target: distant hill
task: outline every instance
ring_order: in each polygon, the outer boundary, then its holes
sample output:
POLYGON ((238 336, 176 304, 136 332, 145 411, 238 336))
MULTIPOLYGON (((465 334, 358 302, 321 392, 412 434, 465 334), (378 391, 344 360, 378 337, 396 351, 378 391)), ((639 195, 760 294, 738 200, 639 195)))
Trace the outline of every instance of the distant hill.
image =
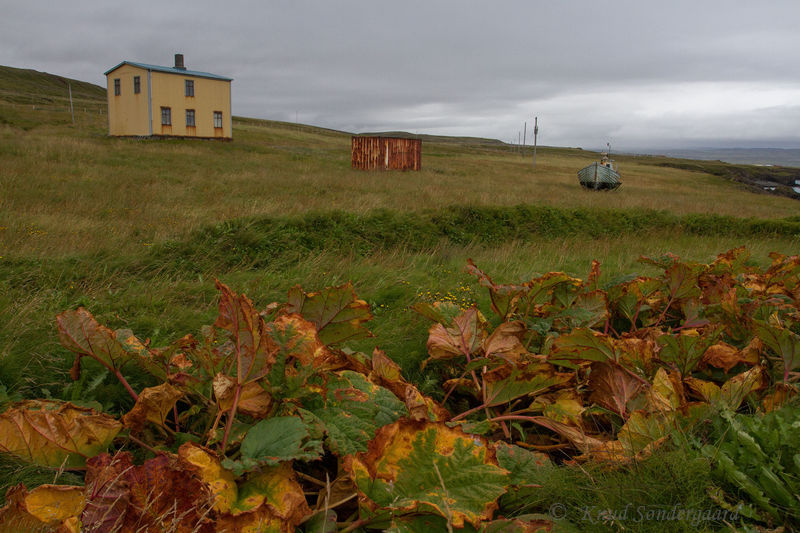
POLYGON ((105 104, 106 98, 106 89, 88 82, 71 79, 56 75, 28 69, 22 69, 0 65, 0 99, 10 103, 20 104, 45 105, 60 104, 69 100, 69 86, 71 85, 73 101, 101 103, 105 104))
POLYGON ((489 145, 499 147, 506 145, 506 143, 496 139, 483 138, 477 137, 462 137, 446 136, 423 134, 414 134, 402 131, 391 131, 387 132, 373 132, 359 133, 360 136, 376 136, 420 139, 424 141, 446 143, 489 145))

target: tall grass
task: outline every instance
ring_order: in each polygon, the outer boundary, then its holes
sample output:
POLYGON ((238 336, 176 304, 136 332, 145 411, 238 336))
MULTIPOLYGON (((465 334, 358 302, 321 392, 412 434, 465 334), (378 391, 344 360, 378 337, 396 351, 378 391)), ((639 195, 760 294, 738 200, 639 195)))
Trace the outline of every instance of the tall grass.
POLYGON ((44 389, 57 396, 65 384, 71 356, 59 347, 53 321, 56 313, 82 304, 111 328, 129 328, 158 347, 213 321, 217 305, 213 279, 218 278, 263 306, 273 301, 283 301, 289 288, 298 283, 309 291, 353 280, 358 294, 370 303, 376 318, 369 324, 376 337, 353 344, 356 349, 370 351, 378 345, 401 364, 408 377, 423 385, 426 379, 418 365, 425 357, 428 322, 408 309, 418 301, 440 297, 478 304, 488 313, 486 294, 464 270, 467 258, 472 258, 499 282, 525 281, 538 274, 554 270, 585 278, 593 258, 601 261, 604 280, 622 274, 648 274, 651 268, 636 261, 640 255, 659 256, 669 251, 688 259, 708 262, 718 253, 746 242, 752 250, 754 262, 769 264, 769 251, 791 253, 797 249, 797 240, 790 237, 701 236, 673 230, 637 231, 588 237, 583 233, 554 236, 536 235, 493 242, 474 240, 464 243, 446 239, 431 239, 427 247, 392 238, 384 243, 344 236, 336 231, 328 238, 328 223, 314 227, 312 216, 305 233, 282 230, 276 234, 289 236, 265 248, 253 226, 243 233, 218 233, 219 227, 203 231, 186 241, 151 247, 137 255, 95 255, 56 259, 14 259, 0 263, 0 383, 38 395, 44 389))

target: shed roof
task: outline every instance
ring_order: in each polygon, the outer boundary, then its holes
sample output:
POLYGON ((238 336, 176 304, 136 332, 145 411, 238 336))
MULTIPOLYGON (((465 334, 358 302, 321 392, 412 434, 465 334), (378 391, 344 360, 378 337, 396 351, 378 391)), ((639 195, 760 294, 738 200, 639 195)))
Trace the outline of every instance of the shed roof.
POLYGON ((128 61, 124 61, 105 72, 104 75, 107 75, 124 65, 129 65, 147 70, 175 74, 183 76, 192 76, 227 81, 232 81, 232 78, 205 72, 154 65, 143 63, 128 61))

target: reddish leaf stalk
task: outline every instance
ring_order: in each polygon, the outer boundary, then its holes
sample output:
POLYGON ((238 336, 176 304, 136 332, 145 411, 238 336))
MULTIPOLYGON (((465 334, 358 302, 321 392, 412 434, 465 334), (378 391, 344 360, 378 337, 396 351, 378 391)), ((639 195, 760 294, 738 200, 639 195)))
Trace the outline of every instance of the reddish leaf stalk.
POLYGON ((643 302, 639 301, 638 304, 632 320, 632 330, 637 332, 637 328, 636 323, 638 319, 638 316, 642 306, 643 302))
POLYGON ((500 422, 506 420, 512 421, 515 420, 520 420, 538 423, 541 417, 528 416, 520 415, 503 415, 490 419, 490 421, 495 422, 500 422))
POLYGON ((176 432, 180 432, 179 418, 177 407, 177 405, 173 405, 173 413, 175 426, 175 430, 176 432))
POLYGON ((222 453, 224 454, 226 449, 227 443, 230 433, 235 415, 237 410, 241 392, 242 386, 237 384, 235 394, 231 408, 228 417, 222 443, 222 453))
POLYGON ((118 369, 110 367, 108 367, 114 374, 120 382, 136 402, 138 399, 138 395, 133 389, 118 369))
POLYGON ((210 444, 216 431, 217 426, 224 412, 222 410, 218 410, 217 414, 211 426, 207 429, 206 433, 208 436, 206 443, 206 447, 210 444))
MULTIPOLYGON (((500 425, 506 439, 510 440, 512 435, 510 430, 507 425, 504 421, 500 421, 500 425)), ((488 409, 487 407, 487 411, 488 413, 488 409)), ((491 421, 491 416, 490 419, 491 421)))

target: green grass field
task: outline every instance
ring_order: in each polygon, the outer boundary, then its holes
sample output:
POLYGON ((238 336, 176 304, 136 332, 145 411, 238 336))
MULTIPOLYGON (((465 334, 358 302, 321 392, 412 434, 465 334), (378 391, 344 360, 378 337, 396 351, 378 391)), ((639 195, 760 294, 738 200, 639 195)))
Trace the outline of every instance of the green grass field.
MULTIPOLYGON (((64 84, 7 69, 0 72, 0 312, 0 392, 10 398, 54 397, 67 399, 71 357, 59 344, 53 317, 61 311, 83 305, 110 328, 129 328, 156 347, 213 321, 216 311, 214 280, 218 278, 262 307, 284 299, 289 288, 297 284, 310 291, 352 280, 359 296, 369 303, 375 316, 369 327, 375 336, 351 345, 366 352, 379 345, 425 393, 438 393, 419 365, 426 357, 427 321, 409 309, 414 303, 442 298, 488 308, 488 297, 463 269, 469 257, 499 281, 525 281, 537 273, 560 271, 585 279, 594 258, 602 263, 602 282, 622 275, 651 273, 637 258, 671 253, 704 263, 730 248, 746 245, 757 264, 768 265, 768 252, 797 253, 800 241, 797 200, 754 193, 718 176, 661 166, 663 158, 618 156, 624 186, 613 192, 589 192, 578 186, 576 171, 596 158, 598 154, 570 148, 539 148, 536 167, 509 146, 474 139, 425 139, 421 172, 364 172, 350 169, 350 135, 309 126, 235 118, 233 142, 120 139, 106 137, 103 93, 82 86, 74 125, 63 99, 64 84)), ((131 408, 131 400, 111 378, 95 387, 93 398, 115 414, 131 408)), ((602 475, 555 480, 546 498, 574 482, 596 483, 585 501, 601 501, 602 475)), ((680 473, 697 505, 709 503, 695 484, 708 470, 693 474, 684 464, 680 473)), ((0 465, 0 473, 14 471, 0 486, 42 474, 0 465)), ((647 487, 655 473, 643 471, 634 486, 647 487)), ((631 495, 623 491, 610 495, 616 505, 631 495)), ((148 386, 145 377, 134 387, 148 386)))

